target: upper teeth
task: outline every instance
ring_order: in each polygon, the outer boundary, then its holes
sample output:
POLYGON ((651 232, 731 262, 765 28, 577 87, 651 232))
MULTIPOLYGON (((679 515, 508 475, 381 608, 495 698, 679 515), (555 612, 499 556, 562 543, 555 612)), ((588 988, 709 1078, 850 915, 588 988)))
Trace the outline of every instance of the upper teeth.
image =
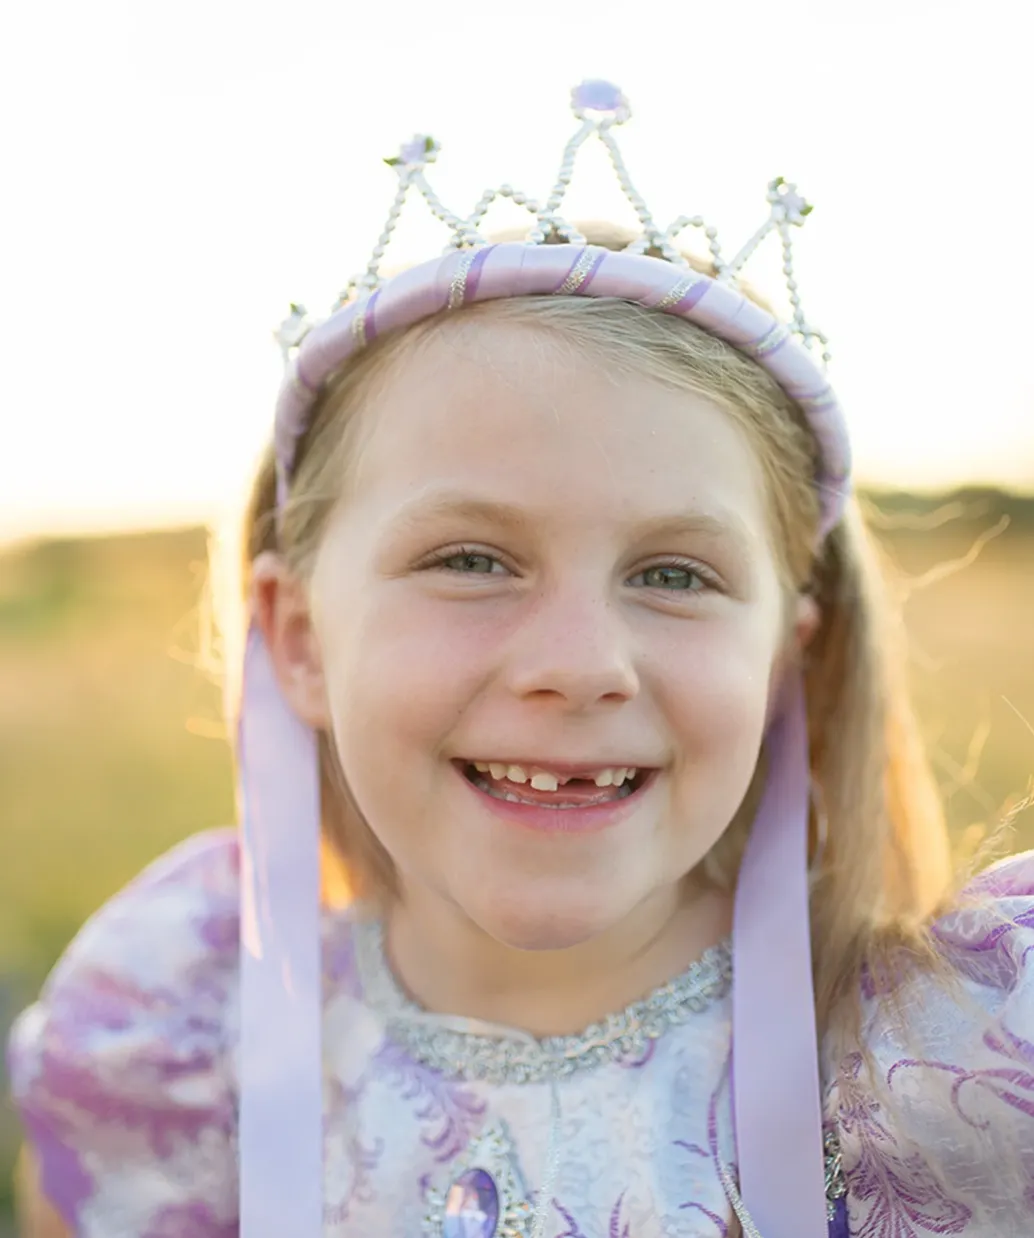
MULTIPOLYGON (((556 791, 558 787, 570 781, 569 777, 538 769, 529 771, 518 765, 509 765, 501 763, 491 763, 475 762, 475 767, 479 772, 489 774, 493 779, 509 781, 520 784, 529 783, 532 788, 544 791, 556 791)), ((621 786, 625 781, 633 779, 637 772, 636 767, 608 767, 587 775, 598 787, 621 786)))

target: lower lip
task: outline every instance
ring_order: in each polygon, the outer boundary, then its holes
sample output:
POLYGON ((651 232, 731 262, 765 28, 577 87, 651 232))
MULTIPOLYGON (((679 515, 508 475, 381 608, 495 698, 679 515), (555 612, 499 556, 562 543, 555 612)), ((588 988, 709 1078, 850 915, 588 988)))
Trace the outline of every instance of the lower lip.
POLYGON ((518 803, 497 798, 485 792, 467 778, 462 769, 455 767, 457 775, 483 806, 497 816, 509 822, 537 832, 559 834, 580 834, 600 831, 618 825, 638 809, 645 793, 653 784, 657 771, 650 771, 639 785, 629 796, 586 807, 556 808, 530 803, 518 803))

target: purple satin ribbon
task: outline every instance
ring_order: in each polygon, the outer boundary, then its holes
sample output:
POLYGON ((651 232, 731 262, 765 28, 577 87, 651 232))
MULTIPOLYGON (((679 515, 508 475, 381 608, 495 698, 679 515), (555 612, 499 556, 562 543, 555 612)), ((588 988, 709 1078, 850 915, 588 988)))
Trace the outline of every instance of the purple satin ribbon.
POLYGON ((741 1196, 763 1238, 824 1238, 827 1234, 822 1123, 810 934, 807 845, 810 779, 806 705, 801 675, 795 673, 787 684, 780 711, 767 734, 768 773, 765 790, 742 863, 735 896, 734 933, 732 1083, 735 1132, 741 1196))
POLYGON ((280 692, 266 646, 258 630, 251 628, 246 649, 239 740, 241 844, 241 1015, 239 1073, 240 1238, 319 1238, 323 1231, 322 1026, 318 751, 314 734, 294 716, 280 692))

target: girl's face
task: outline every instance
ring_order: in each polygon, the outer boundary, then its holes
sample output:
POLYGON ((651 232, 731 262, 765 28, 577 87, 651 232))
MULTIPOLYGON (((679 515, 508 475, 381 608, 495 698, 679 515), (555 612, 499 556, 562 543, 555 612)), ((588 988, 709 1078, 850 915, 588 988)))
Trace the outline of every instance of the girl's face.
POLYGON ((727 827, 747 792, 757 761, 785 626, 783 597, 769 540, 763 475, 745 434, 708 399, 609 371, 604 360, 556 346, 544 331, 486 319, 458 320, 403 356, 368 400, 354 485, 330 524, 314 570, 310 597, 326 714, 355 801, 398 867, 403 894, 446 905, 502 943, 522 948, 561 948, 585 942, 675 889, 727 827), (613 770, 639 771, 618 788, 613 770))

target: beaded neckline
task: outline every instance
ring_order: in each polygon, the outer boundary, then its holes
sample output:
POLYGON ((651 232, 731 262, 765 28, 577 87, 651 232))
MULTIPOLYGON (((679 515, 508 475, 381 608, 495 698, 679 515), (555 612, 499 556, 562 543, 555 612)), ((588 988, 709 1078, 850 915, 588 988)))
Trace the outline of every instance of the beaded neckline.
POLYGON ((433 1015, 420 1009, 399 987, 387 958, 382 925, 377 921, 354 921, 356 953, 359 976, 367 1002, 384 1018, 390 1037, 403 1047, 411 1058, 451 1079, 484 1081, 492 1084, 549 1082, 609 1062, 640 1059, 665 1032, 699 1014, 730 991, 732 975, 732 948, 728 939, 709 949, 678 976, 623 1009, 573 1035, 538 1038, 515 1030, 490 1027, 477 1021, 433 1015))

